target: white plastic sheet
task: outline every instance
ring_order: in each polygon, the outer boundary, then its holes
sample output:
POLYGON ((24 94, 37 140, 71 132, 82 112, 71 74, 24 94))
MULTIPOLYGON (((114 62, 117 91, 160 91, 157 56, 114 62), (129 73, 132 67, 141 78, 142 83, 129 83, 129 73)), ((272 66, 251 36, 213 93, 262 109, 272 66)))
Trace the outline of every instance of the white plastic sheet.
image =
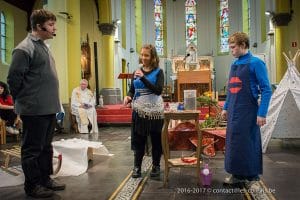
POLYGON ((75 138, 71 139, 56 141, 52 143, 54 151, 54 154, 62 153, 62 165, 60 170, 56 176, 77 176, 87 171, 88 165, 88 158, 87 154, 88 148, 93 148, 96 153, 94 154, 98 154, 111 156, 108 151, 102 143, 100 142, 89 141, 81 139, 80 139, 75 138))

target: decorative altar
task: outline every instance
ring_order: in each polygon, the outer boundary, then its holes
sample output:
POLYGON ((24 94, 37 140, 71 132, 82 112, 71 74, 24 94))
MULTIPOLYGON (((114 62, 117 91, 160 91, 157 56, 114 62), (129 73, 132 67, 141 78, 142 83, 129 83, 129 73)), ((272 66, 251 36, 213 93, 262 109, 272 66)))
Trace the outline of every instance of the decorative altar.
POLYGON ((213 67, 213 58, 210 56, 197 56, 196 61, 193 59, 187 59, 191 56, 188 53, 187 56, 174 56, 172 59, 172 69, 175 76, 174 81, 174 91, 176 100, 182 102, 183 100, 183 90, 189 90, 193 89, 197 90, 197 97, 208 91, 211 92, 212 88, 211 83, 211 74, 213 67))

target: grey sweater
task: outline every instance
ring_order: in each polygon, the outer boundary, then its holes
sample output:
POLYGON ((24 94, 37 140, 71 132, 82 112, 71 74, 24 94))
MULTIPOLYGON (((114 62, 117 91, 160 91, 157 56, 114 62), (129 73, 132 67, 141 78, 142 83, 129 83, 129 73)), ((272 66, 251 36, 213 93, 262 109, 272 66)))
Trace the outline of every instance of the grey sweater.
POLYGON ((23 115, 43 115, 54 114, 60 111, 59 90, 59 84, 54 60, 48 48, 43 41, 28 33, 28 36, 13 50, 12 59, 7 79, 10 90, 15 102, 16 113, 23 115))

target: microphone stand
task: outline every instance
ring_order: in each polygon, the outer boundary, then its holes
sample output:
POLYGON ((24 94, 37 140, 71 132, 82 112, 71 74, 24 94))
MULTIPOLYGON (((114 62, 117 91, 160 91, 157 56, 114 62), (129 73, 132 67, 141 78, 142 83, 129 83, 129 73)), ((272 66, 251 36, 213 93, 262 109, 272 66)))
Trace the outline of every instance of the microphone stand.
POLYGON ((213 79, 214 83, 214 93, 215 99, 219 99, 215 96, 217 95, 216 88, 216 70, 214 67, 213 69, 214 81, 213 79))
POLYGON ((165 62, 165 83, 166 87, 168 84, 168 80, 166 79, 168 79, 167 74, 167 59, 165 62))
POLYGON ((186 60, 190 55, 191 54, 187 53, 183 60, 184 62, 184 67, 185 71, 187 67, 186 65, 186 63, 187 65, 186 60))
MULTIPOLYGON (((128 81, 130 80, 128 80, 127 79, 125 80, 129 82, 125 84, 127 84, 128 88, 127 93, 129 91, 131 86, 131 81, 133 80, 128 81)), ((127 64, 127 73, 129 73, 129 61, 127 64)))

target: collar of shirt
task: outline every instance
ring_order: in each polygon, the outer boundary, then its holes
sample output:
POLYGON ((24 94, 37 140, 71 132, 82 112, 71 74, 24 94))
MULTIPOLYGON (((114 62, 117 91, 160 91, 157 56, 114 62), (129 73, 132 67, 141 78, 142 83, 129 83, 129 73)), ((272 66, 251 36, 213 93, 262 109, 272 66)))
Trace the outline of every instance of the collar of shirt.
POLYGON ((35 36, 31 33, 28 33, 28 36, 31 40, 36 41, 40 41, 38 40, 42 41, 39 37, 35 36))

